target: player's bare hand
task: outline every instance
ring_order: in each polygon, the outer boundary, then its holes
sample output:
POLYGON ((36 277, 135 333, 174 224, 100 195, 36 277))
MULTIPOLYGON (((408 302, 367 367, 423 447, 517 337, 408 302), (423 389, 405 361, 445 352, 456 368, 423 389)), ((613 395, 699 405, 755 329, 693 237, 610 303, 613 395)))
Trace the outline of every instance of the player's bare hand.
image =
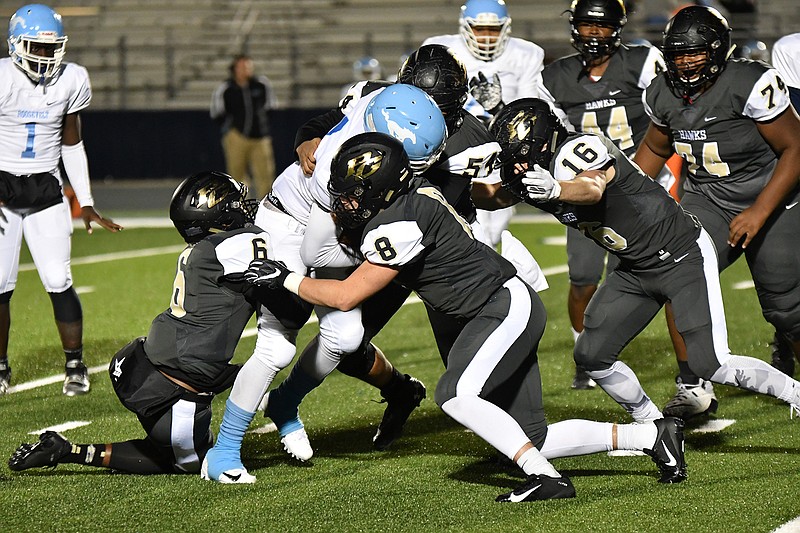
POLYGON ((732 247, 739 245, 743 248, 747 247, 763 226, 770 213, 765 213, 752 206, 743 211, 732 220, 729 227, 729 233, 728 244, 732 247))
POLYGON ((90 224, 93 222, 112 232, 117 232, 125 228, 113 222, 113 220, 105 218, 98 213, 93 206, 81 207, 81 218, 83 219, 86 230, 89 234, 93 233, 93 229, 90 224))
POLYGON ((301 168, 306 175, 310 176, 315 168, 316 165, 315 152, 321 140, 320 138, 313 138, 300 144, 296 150, 301 168))

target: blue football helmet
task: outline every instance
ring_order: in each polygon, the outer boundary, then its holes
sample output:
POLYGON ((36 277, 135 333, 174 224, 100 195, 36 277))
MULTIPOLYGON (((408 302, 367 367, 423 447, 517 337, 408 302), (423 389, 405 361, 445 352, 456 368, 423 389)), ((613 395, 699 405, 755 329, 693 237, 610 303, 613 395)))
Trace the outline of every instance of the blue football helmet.
POLYGON ((46 82, 57 75, 64 56, 67 37, 64 32, 61 16, 49 7, 41 4, 32 4, 21 7, 13 14, 9 22, 8 41, 9 53, 15 64, 29 76, 35 83, 46 82), (42 48, 47 55, 40 55, 42 48), (32 49, 37 47, 38 51, 32 49))
POLYGON ((469 51, 477 58, 484 61, 490 61, 502 54, 508 41, 511 30, 511 21, 504 0, 468 0, 462 5, 459 21, 459 31, 464 40, 469 51), (493 27, 499 30, 499 35, 495 37, 479 37, 473 32, 473 27, 493 27))
POLYGON ((433 165, 444 150, 447 130, 444 118, 435 101, 421 89, 408 84, 393 84, 383 89, 367 106, 364 117, 365 126, 368 131, 384 133, 392 136, 402 142, 409 159, 412 170, 416 173, 423 172, 433 165))

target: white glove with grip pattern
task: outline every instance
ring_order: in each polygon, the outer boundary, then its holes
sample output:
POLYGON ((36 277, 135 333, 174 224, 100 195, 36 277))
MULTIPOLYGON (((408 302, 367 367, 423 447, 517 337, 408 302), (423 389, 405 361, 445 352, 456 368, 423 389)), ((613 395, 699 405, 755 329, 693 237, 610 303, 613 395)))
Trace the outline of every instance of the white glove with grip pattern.
POLYGON ((469 90, 471 94, 488 113, 494 114, 500 110, 503 104, 502 99, 502 89, 499 75, 495 73, 490 82, 482 72, 478 72, 478 76, 471 79, 469 83, 469 90))
POLYGON ((534 201, 551 201, 558 200, 561 192, 561 186, 551 173, 538 165, 534 165, 532 170, 527 170, 521 181, 525 188, 528 198, 534 201))

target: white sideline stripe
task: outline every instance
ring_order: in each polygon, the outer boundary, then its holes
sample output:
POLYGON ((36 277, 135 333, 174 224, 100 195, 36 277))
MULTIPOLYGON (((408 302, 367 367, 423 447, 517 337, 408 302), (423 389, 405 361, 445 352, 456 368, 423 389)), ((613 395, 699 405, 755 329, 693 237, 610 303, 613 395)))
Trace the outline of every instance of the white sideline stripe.
POLYGON ((47 431, 62 432, 92 424, 90 421, 71 421, 51 426, 41 429, 29 432, 28 435, 39 435, 47 431))
MULTIPOLYGON (((56 375, 47 377, 12 386, 8 388, 7 393, 14 393, 32 389, 57 383, 62 383, 64 379, 64 374, 58 374, 56 375)), ((88 373, 92 374, 107 370, 108 366, 107 364, 105 365, 101 365, 88 368, 88 373)))
MULTIPOLYGON (((94 255, 77 258, 71 260, 71 265, 81 265, 135 258, 147 257, 157 255, 172 254, 184 251, 185 245, 172 245, 170 246, 158 247, 94 255)), ((33 262, 20 265, 19 271, 30 271, 35 269, 33 262)))
POLYGON ((754 288, 754 282, 751 280, 747 280, 749 281, 744 281, 735 283, 732 285, 733 289, 737 290, 741 290, 750 289, 754 288))
POLYGON ((710 433, 719 432, 728 427, 736 423, 736 420, 730 419, 718 419, 714 420, 709 420, 703 424, 694 429, 690 430, 690 433, 710 433))
POLYGON ((272 433, 278 430, 277 426, 273 423, 268 423, 265 425, 248 431, 248 433, 255 434, 265 434, 272 433))
POLYGON ((792 520, 780 526, 772 531, 771 533, 800 533, 800 517, 797 517, 792 520))
POLYGON ((75 287, 75 290, 77 294, 86 294, 91 293, 95 291, 95 288, 91 286, 84 286, 82 287, 75 287))

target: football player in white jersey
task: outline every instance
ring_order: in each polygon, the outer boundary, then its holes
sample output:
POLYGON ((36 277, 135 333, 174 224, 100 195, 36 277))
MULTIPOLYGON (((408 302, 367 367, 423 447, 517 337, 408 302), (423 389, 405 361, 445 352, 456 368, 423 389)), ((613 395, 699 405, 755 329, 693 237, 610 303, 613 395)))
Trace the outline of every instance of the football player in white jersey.
MULTIPOLYGON (((466 104, 467 111, 487 121, 502 108, 503 103, 525 97, 538 97, 542 81, 541 75, 544 64, 544 50, 536 44, 519 38, 511 37, 511 18, 503 0, 468 0, 462 5, 459 21, 459 34, 433 36, 425 40, 423 44, 441 44, 447 46, 464 64, 471 79, 470 83, 472 98, 466 104)), ((497 246, 501 240, 502 232, 507 229, 514 208, 506 208, 492 211, 478 210, 478 220, 493 246, 497 246)))
POLYGON ((550 458, 605 452, 615 448, 646 451, 660 469, 661 483, 677 483, 686 478, 681 420, 669 418, 624 425, 572 419, 548 425, 544 415, 537 351, 546 320, 544 306, 534 290, 516 275, 516 267, 473 236, 469 224, 446 202, 440 190, 422 177, 413 177, 400 142, 386 135, 370 132, 356 136, 344 142, 334 158, 329 187, 334 198, 331 211, 342 231, 356 231, 360 236, 351 246, 365 259, 355 272, 343 281, 312 279, 293 272, 274 260, 255 260, 245 274, 245 280, 277 290, 286 289, 315 304, 335 306, 343 310, 352 309, 394 281, 414 289, 427 304, 466 322, 445 362, 446 369, 436 387, 435 400, 442 410, 516 463, 528 477, 519 487, 496 498, 498 502, 517 502, 576 497, 572 483, 549 463, 550 458))
POLYGON ((9 386, 11 374, 8 358, 10 319, 10 300, 17 281, 21 243, 24 237, 43 284, 52 302, 56 324, 66 357, 63 393, 69 396, 86 393, 89 389, 88 373, 82 359, 82 311, 79 299, 72 285, 70 258, 72 225, 69 205, 63 194, 63 180, 58 166, 61 160, 81 208, 81 216, 90 234, 92 221, 112 232, 122 230, 121 226, 101 216, 93 207, 86 153, 82 141, 79 113, 89 105, 91 98, 90 82, 85 67, 63 61, 67 39, 60 15, 47 6, 32 3, 17 10, 10 19, 8 36, 9 58, 0 59, 0 395, 4 394, 9 386))
MULTIPOLYGON (((343 278, 359 262, 350 249, 340 244, 335 226, 330 216, 331 198, 328 187, 333 156, 344 141, 366 131, 380 131, 401 140, 415 171, 422 172, 434 163, 444 148, 446 133, 445 121, 434 100, 419 88, 403 84, 396 84, 371 93, 358 101, 342 120, 325 135, 316 150, 316 166, 311 176, 306 175, 298 162, 293 163, 278 176, 271 191, 260 204, 255 223, 269 233, 275 260, 282 262, 295 271, 306 272, 313 264, 315 277, 343 278)), ((285 381, 292 385, 282 388, 290 394, 265 393, 277 372, 267 360, 262 366, 253 365, 236 379, 231 395, 237 399, 227 403, 218 441, 205 458, 203 478, 224 482, 246 471, 239 455, 244 432, 258 410, 265 410, 276 424, 286 451, 301 461, 311 459, 313 452, 298 413, 299 401, 335 369, 342 355, 354 352, 361 346, 364 330, 359 307, 346 312, 318 305, 315 310, 319 318, 320 334, 304 351, 285 381)), ((259 332, 254 357, 262 358, 272 352, 275 339, 268 337, 276 332, 291 343, 281 342, 282 349, 293 349, 297 331, 287 330, 275 322, 271 314, 262 312, 258 322, 259 332)), ((239 482, 254 482, 256 478, 242 476, 239 482)))

